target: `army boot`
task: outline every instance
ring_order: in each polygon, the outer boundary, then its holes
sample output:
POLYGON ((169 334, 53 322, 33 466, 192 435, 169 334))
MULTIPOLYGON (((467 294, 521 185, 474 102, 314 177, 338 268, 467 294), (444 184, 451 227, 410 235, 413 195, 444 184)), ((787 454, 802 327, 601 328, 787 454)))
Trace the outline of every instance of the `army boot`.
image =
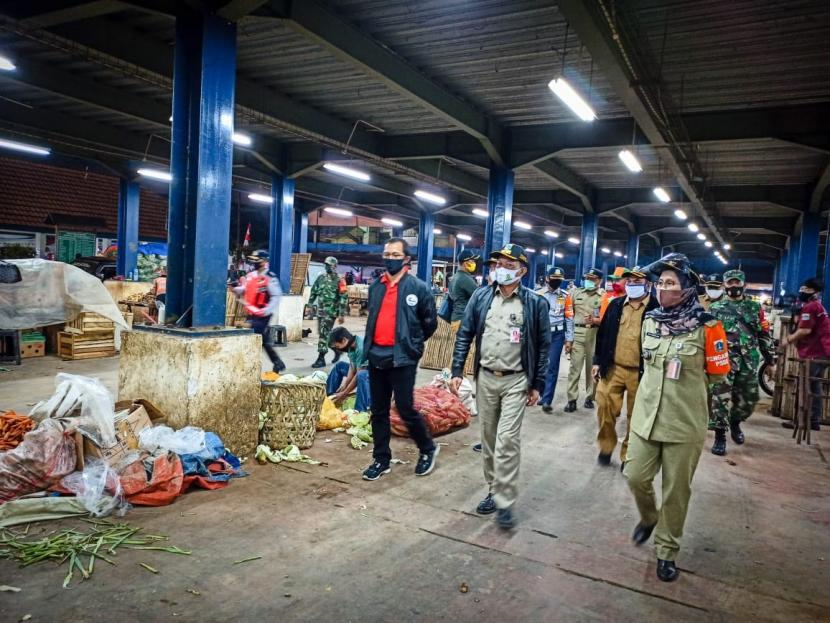
POLYGON ((736 422, 730 423, 730 428, 731 436, 734 442, 738 445, 742 445, 745 440, 744 434, 741 429, 740 422, 736 422))
POLYGON ((725 430, 719 429, 715 431, 715 440, 711 450, 712 454, 719 456, 724 456, 726 453, 726 434, 725 430))
POLYGON ((317 360, 310 366, 313 368, 322 368, 326 366, 325 356, 325 352, 319 352, 317 360))

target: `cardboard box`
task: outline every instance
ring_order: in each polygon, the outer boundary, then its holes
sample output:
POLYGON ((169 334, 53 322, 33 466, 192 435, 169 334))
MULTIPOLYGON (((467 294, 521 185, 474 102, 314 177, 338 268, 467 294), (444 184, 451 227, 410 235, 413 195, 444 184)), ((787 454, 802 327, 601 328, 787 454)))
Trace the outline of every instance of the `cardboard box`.
POLYGON ((138 450, 139 446, 139 436, 142 430, 164 422, 165 416, 151 402, 144 400, 135 401, 121 401, 115 404, 115 413, 119 414, 124 411, 128 411, 127 415, 119 419, 115 424, 116 434, 116 444, 107 448, 102 448, 89 439, 78 433, 76 437, 77 462, 76 469, 83 469, 85 458, 90 457, 101 458, 111 465, 116 466, 129 454, 138 450))
POLYGON ((45 341, 25 341, 20 343, 20 354, 21 358, 43 357, 45 354, 45 341))

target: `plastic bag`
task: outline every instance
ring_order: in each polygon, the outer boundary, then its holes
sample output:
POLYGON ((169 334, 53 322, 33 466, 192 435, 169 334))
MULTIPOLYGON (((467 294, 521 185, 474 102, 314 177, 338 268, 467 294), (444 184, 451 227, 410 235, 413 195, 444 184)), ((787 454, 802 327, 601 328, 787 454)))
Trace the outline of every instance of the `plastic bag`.
POLYGON ((458 396, 462 403, 472 416, 477 416, 477 409, 472 384, 467 378, 463 378, 459 387, 457 393, 452 391, 450 383, 451 377, 451 372, 448 368, 444 368, 441 373, 436 374, 429 386, 444 389, 458 396))
POLYGON ((75 469, 76 455, 74 436, 64 431, 59 421, 47 420, 25 436, 23 442, 12 450, 0 453, 0 503, 31 493, 46 490, 75 469))
POLYGON ((334 403, 329 397, 324 399, 319 420, 316 427, 318 431, 329 430, 340 427, 344 425, 345 415, 334 403))
POLYGON ((102 517, 114 513, 118 516, 122 516, 129 510, 130 506, 124 499, 124 493, 118 475, 105 461, 95 458, 89 458, 86 462, 83 471, 76 471, 63 478, 60 483, 63 488, 74 494, 91 515, 95 517, 102 517))
POLYGON ((197 454, 206 449, 205 431, 197 427, 188 426, 176 431, 167 426, 162 425, 144 429, 139 436, 139 444, 141 449, 154 453, 160 448, 180 455, 187 454, 197 454))
POLYGON ((114 420, 114 401, 108 390, 98 379, 83 376, 61 373, 55 376, 56 390, 50 399, 37 403, 29 415, 38 421, 42 421, 48 418, 58 419, 77 416, 78 410, 81 414, 75 423, 76 428, 100 447, 110 447, 116 443, 114 420))

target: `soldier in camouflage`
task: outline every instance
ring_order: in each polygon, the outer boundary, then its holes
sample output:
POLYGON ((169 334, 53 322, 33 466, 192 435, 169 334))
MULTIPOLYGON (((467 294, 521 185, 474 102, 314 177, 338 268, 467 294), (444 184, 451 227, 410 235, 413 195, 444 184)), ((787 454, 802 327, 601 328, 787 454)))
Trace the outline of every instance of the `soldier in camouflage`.
POLYGON ((765 361, 771 362, 774 356, 774 345, 764 313, 759 303, 745 297, 745 274, 739 270, 730 270, 723 274, 726 296, 711 304, 709 311, 723 324, 727 337, 731 369, 725 380, 711 386, 712 401, 709 428, 715 430, 715 441, 711 450, 714 455, 726 455, 726 430, 730 428, 732 440, 739 445, 744 443, 744 435, 739 424, 751 415, 759 398, 757 372, 762 355, 765 361))
MULTIPOLYGON (((326 270, 324 274, 319 275, 313 284, 308 302, 308 306, 317 303, 318 331, 318 357, 311 367, 316 368, 321 368, 326 366, 325 355, 329 347, 330 334, 336 317, 341 325, 343 325, 347 298, 345 282, 338 276, 336 269, 338 262, 335 257, 327 257, 324 262, 326 270)), ((340 358, 340 352, 335 352, 334 363, 340 358)))

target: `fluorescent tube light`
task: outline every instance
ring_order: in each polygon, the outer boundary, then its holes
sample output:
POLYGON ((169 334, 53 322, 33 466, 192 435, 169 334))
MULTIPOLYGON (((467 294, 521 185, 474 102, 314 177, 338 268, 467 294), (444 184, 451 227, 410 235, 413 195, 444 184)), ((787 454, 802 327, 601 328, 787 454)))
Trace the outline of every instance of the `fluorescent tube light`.
POLYGON ((564 78, 560 77, 549 82, 548 86, 553 92, 564 103, 582 120, 588 122, 592 121, 596 119, 596 114, 589 104, 576 92, 564 78))
POLYGON ((0 148, 4 148, 6 149, 39 155, 48 156, 51 152, 50 148, 40 147, 24 143, 4 139, 0 139, 0 148))
POLYGON ((381 222, 394 227, 401 227, 404 225, 401 221, 387 217, 382 217, 381 222))
POLYGON ((472 237, 468 235, 461 233, 460 233, 456 235, 456 238, 465 242, 471 241, 472 237))
POLYGON ((560 235, 556 232, 551 230, 546 230, 545 229, 544 234, 545 235, 552 238, 558 238, 559 236, 560 235))
POLYGON ((712 242, 707 240, 705 243, 704 243, 707 248, 712 248, 713 245, 712 242))
POLYGON ((605 254, 609 254, 611 252, 609 248, 607 247, 603 247, 599 250, 601 250, 601 252, 605 254))
POLYGON ((4 56, 0 56, 0 70, 9 71, 13 71, 17 68, 12 61, 4 56))
POLYGON ((620 159, 629 170, 634 173, 638 173, 642 171, 642 166, 637 158, 630 150, 624 149, 619 152, 618 156, 620 159))
POLYGON ((560 259, 564 258, 564 254, 560 252, 556 252, 555 255, 555 257, 560 259))
POLYGON ((726 242, 723 246, 723 249, 727 251, 731 249, 731 244, 727 243, 726 242))
POLYGON ((542 255, 546 256, 550 253, 546 250, 542 250, 541 253, 542 255))
POLYGON ((335 216, 349 217, 353 216, 353 212, 349 210, 341 208, 333 207, 325 207, 324 211, 330 214, 337 215, 335 216))
POLYGON ((417 190, 413 193, 416 197, 423 200, 436 205, 444 205, 447 203, 447 199, 440 195, 421 190, 417 190))
POLYGON ((702 241, 705 241, 707 238, 705 234, 701 232, 697 234, 697 238, 702 241))
POLYGON ((233 132, 232 139, 235 144, 247 147, 252 145, 252 141, 251 137, 243 133, 233 132))
POLYGON ((697 224, 693 222, 692 222, 688 224, 688 229, 693 232, 695 233, 699 231, 699 228, 697 224))
POLYGON ((526 222, 522 221, 514 221, 513 224, 516 227, 525 230, 530 230, 532 229, 532 225, 526 222))
POLYGON ((671 198, 667 192, 663 188, 658 186, 653 189, 653 194, 662 202, 667 203, 671 201, 671 198))
POLYGON ((568 240, 569 243, 578 245, 580 242, 581 241, 577 238, 573 237, 569 237, 568 240))
POLYGON ((623 254, 622 253, 618 251, 614 251, 613 254, 616 257, 622 257, 623 254))
POLYGON ((534 248, 526 247, 525 250, 526 252, 531 253, 535 253, 536 251, 536 249, 534 248))
POLYGON ((681 209, 678 209, 674 211, 674 213, 675 217, 681 220, 685 220, 688 218, 686 212, 681 209))
POLYGON ((271 196, 257 193, 252 193, 247 196, 250 200, 258 202, 267 204, 271 204, 273 201, 271 196))
POLYGON ((371 178, 367 173, 348 167, 333 163, 324 163, 323 168, 333 173, 344 176, 361 181, 368 182, 371 178))
POLYGON ((474 208, 472 211, 473 214, 484 218, 488 217, 488 212, 489 211, 478 208, 474 208))
POLYGON ((172 181, 172 175, 167 171, 157 169, 147 168, 141 168, 137 170, 138 174, 149 178, 168 182, 172 181))
POLYGON ((442 230, 439 228, 434 228, 433 230, 433 234, 436 235, 440 235, 442 234, 442 230))

